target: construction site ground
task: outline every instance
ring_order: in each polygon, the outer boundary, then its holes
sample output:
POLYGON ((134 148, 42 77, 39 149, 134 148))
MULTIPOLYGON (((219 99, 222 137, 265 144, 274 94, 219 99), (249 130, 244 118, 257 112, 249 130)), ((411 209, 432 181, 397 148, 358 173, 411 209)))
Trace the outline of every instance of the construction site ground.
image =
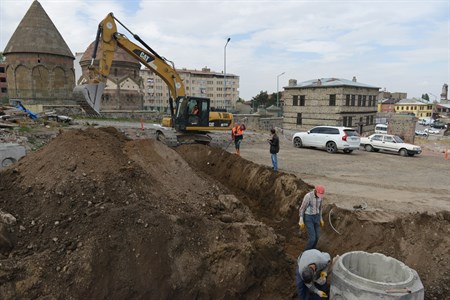
POLYGON ((112 122, 90 122, 79 125, 26 130, 16 133, 30 152, 23 159, 0 172, 0 208, 3 218, 0 222, 0 295, 5 299, 295 299, 295 264, 306 243, 307 235, 298 228, 298 208, 304 195, 317 183, 326 187, 324 215, 325 223, 317 248, 334 256, 357 250, 381 253, 396 258, 417 271, 424 285, 426 299, 446 299, 450 293, 450 161, 444 159, 445 141, 417 139, 425 151, 420 156, 402 157, 392 154, 357 151, 351 154, 329 154, 322 150, 293 148, 289 132, 280 132, 279 173, 272 171, 266 132, 246 131, 241 148, 241 157, 234 155, 229 133, 214 133, 211 146, 193 144, 170 148, 155 140, 153 126, 112 122), (15 222, 7 218, 9 213, 16 218, 15 222))

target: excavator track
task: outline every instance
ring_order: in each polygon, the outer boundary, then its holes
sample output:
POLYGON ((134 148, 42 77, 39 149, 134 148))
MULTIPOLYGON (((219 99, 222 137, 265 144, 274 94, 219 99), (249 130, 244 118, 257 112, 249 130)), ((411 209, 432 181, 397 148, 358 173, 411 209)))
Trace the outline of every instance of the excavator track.
POLYGON ((163 130, 156 130, 156 139, 161 142, 170 147, 176 147, 185 144, 202 144, 209 145, 212 139, 208 134, 204 133, 199 133, 177 132, 172 129, 167 129, 163 130))

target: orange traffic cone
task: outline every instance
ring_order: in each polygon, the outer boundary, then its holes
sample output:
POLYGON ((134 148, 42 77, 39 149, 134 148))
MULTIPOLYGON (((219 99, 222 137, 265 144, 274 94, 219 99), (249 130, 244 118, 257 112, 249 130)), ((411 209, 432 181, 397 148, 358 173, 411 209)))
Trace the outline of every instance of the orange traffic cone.
POLYGON ((140 118, 141 128, 141 130, 144 130, 144 125, 143 120, 144 119, 140 118))
POLYGON ((447 148, 444 153, 444 159, 447 160, 448 160, 448 148, 447 148))

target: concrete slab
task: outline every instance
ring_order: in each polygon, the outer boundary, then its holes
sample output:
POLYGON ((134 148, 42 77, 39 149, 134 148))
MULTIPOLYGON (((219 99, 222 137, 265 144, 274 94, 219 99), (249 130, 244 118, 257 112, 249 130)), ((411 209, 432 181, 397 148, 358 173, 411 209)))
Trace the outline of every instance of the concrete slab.
POLYGON ((22 157, 26 155, 26 150, 24 146, 18 144, 8 143, 3 143, 1 144, 0 145, 0 169, 8 166, 16 162, 22 157))

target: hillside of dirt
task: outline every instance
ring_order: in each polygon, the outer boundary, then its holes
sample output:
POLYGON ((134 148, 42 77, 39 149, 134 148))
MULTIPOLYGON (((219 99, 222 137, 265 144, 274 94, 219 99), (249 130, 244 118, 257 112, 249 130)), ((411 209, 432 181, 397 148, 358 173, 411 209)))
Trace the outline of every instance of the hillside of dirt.
MULTIPOLYGON (((0 172, 0 221, 0 294, 6 299, 254 299, 295 299, 295 262, 305 245, 307 233, 298 230, 298 207, 303 197, 312 187, 294 175, 281 172, 275 173, 268 167, 257 164, 217 148, 201 145, 185 145, 172 149, 152 139, 131 139, 114 128, 60 130, 59 135, 39 150, 29 154, 14 165, 0 172)), ((334 255, 357 250, 380 252, 398 259, 417 271, 426 289, 426 299, 441 299, 450 293, 447 284, 450 280, 450 213, 445 211, 434 214, 418 213, 399 216, 376 210, 342 209, 327 201, 324 213, 326 223, 317 247, 334 255)))

